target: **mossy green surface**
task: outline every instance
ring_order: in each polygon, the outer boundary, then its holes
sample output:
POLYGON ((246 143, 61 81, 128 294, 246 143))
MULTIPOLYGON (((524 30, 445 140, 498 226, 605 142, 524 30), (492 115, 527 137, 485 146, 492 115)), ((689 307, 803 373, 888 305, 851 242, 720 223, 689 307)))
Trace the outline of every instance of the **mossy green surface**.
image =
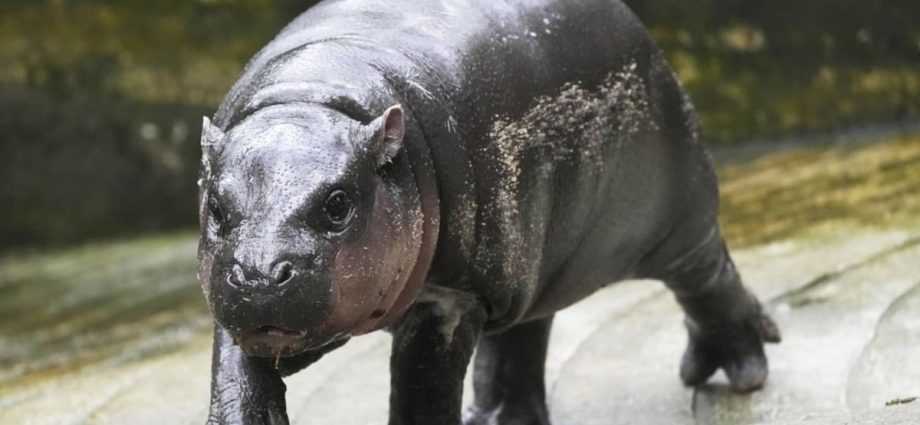
POLYGON ((920 135, 903 135, 872 143, 823 144, 768 154, 750 161, 727 164, 719 168, 721 199, 720 219, 725 236, 731 246, 740 248, 795 237, 804 233, 841 225, 877 228, 908 227, 920 226, 920 135))

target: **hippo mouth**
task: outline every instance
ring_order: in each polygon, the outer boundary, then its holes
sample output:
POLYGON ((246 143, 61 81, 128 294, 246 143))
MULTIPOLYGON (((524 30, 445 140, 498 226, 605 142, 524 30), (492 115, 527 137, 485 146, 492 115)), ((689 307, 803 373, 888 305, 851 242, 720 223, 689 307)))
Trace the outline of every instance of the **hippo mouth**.
POLYGON ((307 349, 310 341, 305 332, 286 329, 273 326, 263 326, 234 335, 235 342, 250 356, 277 358, 299 354, 307 349))

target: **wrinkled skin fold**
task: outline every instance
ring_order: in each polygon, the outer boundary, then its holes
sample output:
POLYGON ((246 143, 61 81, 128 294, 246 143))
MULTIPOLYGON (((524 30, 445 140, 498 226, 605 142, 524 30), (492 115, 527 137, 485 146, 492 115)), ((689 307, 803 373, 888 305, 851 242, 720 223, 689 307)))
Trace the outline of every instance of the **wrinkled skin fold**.
POLYGON ((212 119, 203 122, 200 209, 199 279, 215 320, 210 424, 288 424, 282 377, 307 367, 351 338, 382 329, 393 333, 390 425, 549 425, 543 378, 546 349, 554 313, 621 279, 646 278, 664 281, 686 313, 688 343, 678 375, 686 385, 699 385, 722 368, 738 393, 762 388, 769 373, 763 343, 780 341, 779 330, 743 284, 717 227, 718 187, 693 109, 646 30, 623 4, 614 0, 528 1, 434 0, 425 2, 356 0, 323 2, 301 15, 252 59, 212 119), (463 413, 460 405, 465 370, 474 361, 475 403, 463 413))

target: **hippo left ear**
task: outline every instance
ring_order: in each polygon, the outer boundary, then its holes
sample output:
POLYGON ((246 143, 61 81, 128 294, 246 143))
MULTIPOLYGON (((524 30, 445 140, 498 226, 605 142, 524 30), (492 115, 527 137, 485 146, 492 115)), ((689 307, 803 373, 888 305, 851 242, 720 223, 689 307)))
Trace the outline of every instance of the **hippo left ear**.
POLYGON ((370 125, 373 130, 375 135, 372 144, 372 152, 375 158, 376 165, 379 167, 389 163, 397 156, 402 147, 405 131, 405 125, 403 113, 400 105, 395 105, 390 107, 379 117, 373 121, 370 125))
POLYGON ((211 171, 211 163, 214 159, 218 147, 224 138, 225 134, 217 126, 213 125, 208 117, 203 117, 201 142, 202 156, 202 166, 206 178, 210 177, 211 171))

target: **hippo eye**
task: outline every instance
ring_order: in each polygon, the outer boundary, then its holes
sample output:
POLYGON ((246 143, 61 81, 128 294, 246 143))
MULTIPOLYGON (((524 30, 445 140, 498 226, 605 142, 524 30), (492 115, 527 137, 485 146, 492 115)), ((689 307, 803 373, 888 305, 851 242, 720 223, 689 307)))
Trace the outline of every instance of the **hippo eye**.
POLYGON ((344 227, 353 215, 354 208, 351 200, 347 193, 341 190, 333 190, 325 201, 324 210, 328 219, 332 225, 338 228, 344 227))
POLYGON ((210 198, 207 205, 209 215, 211 219, 215 226, 215 231, 221 231, 225 229, 226 225, 226 216, 223 210, 217 201, 213 198, 210 198))
POLYGON ((224 217, 219 205, 218 206, 217 202, 212 198, 208 200, 207 206, 210 216, 218 223, 222 222, 224 217))

